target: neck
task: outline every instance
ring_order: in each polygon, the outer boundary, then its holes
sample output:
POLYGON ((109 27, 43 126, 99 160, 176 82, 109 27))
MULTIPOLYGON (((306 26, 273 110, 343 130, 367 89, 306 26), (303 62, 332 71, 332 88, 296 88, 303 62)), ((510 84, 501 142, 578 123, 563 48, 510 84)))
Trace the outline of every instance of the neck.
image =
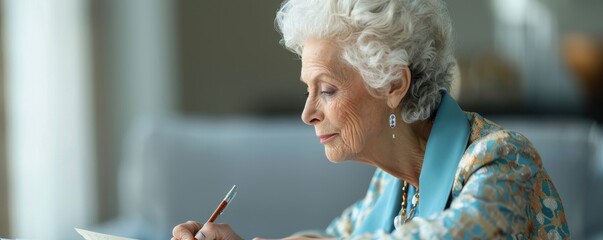
POLYGON ((363 162, 368 162, 376 166, 395 177, 406 181, 417 189, 419 186, 419 180, 426 148, 427 140, 431 131, 432 123, 430 119, 409 124, 403 123, 399 124, 394 130, 396 136, 393 140, 390 132, 385 134, 384 139, 389 139, 385 143, 381 145, 380 150, 376 151, 378 154, 373 155, 370 160, 367 159, 363 162))

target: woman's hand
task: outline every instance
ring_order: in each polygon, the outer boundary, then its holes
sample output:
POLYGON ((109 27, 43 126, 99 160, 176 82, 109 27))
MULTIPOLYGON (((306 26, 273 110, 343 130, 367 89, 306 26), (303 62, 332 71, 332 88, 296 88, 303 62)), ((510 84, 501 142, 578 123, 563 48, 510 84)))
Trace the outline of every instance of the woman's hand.
POLYGON ((188 222, 184 223, 178 225, 174 227, 172 231, 172 236, 173 234, 172 240, 194 240, 194 236, 203 226, 203 224, 193 221, 186 221, 188 222))
POLYGON ((188 222, 180 224, 174 227, 172 233, 173 235, 172 240, 194 240, 195 238, 199 240, 241 240, 243 239, 233 231, 228 224, 206 223, 204 224, 193 221, 188 221, 188 222))

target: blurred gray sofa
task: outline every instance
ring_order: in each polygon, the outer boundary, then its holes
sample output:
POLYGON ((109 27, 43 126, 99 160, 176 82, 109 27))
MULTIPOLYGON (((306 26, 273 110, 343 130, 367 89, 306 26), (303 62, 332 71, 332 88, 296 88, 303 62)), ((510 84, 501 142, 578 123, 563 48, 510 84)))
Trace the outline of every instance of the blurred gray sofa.
MULTIPOLYGON (((358 163, 331 164, 324 155, 323 148, 315 137, 313 128, 305 125, 296 117, 256 118, 252 117, 212 118, 175 117, 170 119, 155 120, 147 119, 138 122, 129 133, 128 146, 120 172, 120 218, 95 229, 100 231, 143 239, 169 239, 173 225, 189 220, 205 221, 233 184, 239 185, 239 192, 232 204, 217 221, 227 222, 245 238, 260 237, 283 237, 297 231, 311 229, 322 229, 346 207, 364 195, 374 168, 358 163)), ((561 194, 570 228, 575 239, 598 239, 603 226, 603 205, 599 201, 603 196, 601 186, 603 182, 603 165, 600 132, 592 122, 580 119, 533 119, 518 117, 493 118, 506 128, 517 130, 527 136, 541 152, 545 166, 561 194)))

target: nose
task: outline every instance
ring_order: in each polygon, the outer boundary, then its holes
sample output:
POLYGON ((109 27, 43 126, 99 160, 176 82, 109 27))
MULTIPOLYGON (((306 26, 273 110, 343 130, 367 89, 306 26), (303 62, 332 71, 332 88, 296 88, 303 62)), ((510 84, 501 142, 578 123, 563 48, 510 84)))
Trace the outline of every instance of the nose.
POLYGON ((324 116, 322 112, 319 108, 319 103, 316 98, 310 96, 306 100, 305 104, 304 109, 301 116, 303 122, 307 124, 308 125, 314 125, 318 123, 323 120, 324 116))

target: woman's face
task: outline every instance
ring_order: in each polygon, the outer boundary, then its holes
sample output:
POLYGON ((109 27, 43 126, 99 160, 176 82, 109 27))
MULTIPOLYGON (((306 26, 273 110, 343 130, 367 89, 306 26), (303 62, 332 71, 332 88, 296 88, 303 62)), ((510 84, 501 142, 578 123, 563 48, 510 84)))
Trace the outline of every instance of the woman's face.
POLYGON ((328 159, 333 162, 339 162, 350 159, 357 160, 367 155, 381 144, 386 135, 391 137, 391 131, 388 124, 388 119, 390 110, 386 103, 386 99, 376 98, 371 95, 366 88, 360 74, 354 69, 340 60, 340 49, 333 41, 312 39, 305 42, 302 57, 301 80, 307 85, 308 95, 302 115, 302 120, 309 125, 313 125, 320 141, 325 147, 325 152, 328 159))

